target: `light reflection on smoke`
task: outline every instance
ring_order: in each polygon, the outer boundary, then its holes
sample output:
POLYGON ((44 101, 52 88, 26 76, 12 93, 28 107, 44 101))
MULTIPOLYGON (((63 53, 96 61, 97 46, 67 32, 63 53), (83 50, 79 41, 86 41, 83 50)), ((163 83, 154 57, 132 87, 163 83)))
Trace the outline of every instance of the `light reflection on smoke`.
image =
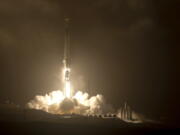
POLYGON ((50 93, 45 95, 46 96, 37 96, 27 104, 29 108, 34 109, 42 110, 50 113, 57 114, 71 113, 82 114, 82 115, 87 114, 100 114, 113 112, 113 110, 111 106, 105 103, 105 101, 102 95, 99 95, 99 94, 95 96, 89 97, 88 93, 84 93, 80 91, 78 91, 75 95, 70 98, 66 98, 66 96, 64 96, 63 92, 59 90, 51 92, 50 93))

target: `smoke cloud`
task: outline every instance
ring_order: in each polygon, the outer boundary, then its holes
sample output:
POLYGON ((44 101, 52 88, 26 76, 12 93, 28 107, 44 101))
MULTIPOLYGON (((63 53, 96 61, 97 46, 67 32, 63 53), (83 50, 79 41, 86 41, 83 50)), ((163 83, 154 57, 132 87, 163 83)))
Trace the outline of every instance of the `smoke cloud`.
POLYGON ((41 110, 54 114, 63 114, 67 113, 68 114, 72 113, 85 115, 86 114, 98 114, 113 113, 114 111, 114 109, 108 103, 107 105, 103 96, 98 94, 98 95, 90 97, 89 97, 88 93, 84 93, 80 91, 77 92, 74 96, 70 98, 66 98, 60 90, 56 90, 58 91, 49 92, 51 93, 44 95, 46 96, 37 96, 27 104, 28 107, 32 109, 36 109, 41 110))

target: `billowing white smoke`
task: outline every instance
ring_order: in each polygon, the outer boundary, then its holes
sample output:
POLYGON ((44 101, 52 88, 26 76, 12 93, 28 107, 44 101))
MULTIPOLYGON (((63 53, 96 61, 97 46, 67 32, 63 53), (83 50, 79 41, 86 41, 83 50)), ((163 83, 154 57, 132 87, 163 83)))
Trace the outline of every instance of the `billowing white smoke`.
POLYGON ((80 91, 78 91, 75 95, 70 98, 66 98, 63 93, 59 90, 51 92, 50 93, 45 95, 46 96, 37 96, 27 104, 29 108, 34 109, 43 110, 50 113, 57 114, 72 113, 85 115, 83 114, 100 114, 113 112, 113 110, 111 106, 105 103, 105 101, 102 95, 99 95, 99 94, 95 96, 89 97, 88 93, 84 93, 80 91))

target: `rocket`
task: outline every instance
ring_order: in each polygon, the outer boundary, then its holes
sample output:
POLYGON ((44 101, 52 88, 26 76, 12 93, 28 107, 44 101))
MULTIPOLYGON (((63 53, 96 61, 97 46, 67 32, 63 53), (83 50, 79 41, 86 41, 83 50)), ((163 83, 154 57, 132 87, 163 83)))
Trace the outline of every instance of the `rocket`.
POLYGON ((70 19, 68 18, 66 18, 64 19, 65 23, 65 35, 64 50, 64 57, 63 61, 64 69, 64 81, 70 81, 70 36, 69 25, 70 19))
POLYGON ((65 18, 65 38, 64 47, 64 51, 63 66, 64 66, 63 70, 63 74, 64 88, 64 93, 66 97, 66 98, 70 98, 72 93, 71 89, 70 78, 70 36, 69 27, 69 23, 70 19, 69 18, 65 18))

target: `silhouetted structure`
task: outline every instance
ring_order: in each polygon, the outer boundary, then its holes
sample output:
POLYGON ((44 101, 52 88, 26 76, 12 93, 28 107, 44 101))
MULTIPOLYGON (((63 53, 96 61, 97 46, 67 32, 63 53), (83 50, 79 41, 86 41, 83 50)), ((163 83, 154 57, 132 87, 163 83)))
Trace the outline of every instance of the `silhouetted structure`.
POLYGON ((124 104, 120 109, 119 113, 119 117, 123 120, 132 120, 132 111, 130 107, 127 103, 126 101, 124 104))

